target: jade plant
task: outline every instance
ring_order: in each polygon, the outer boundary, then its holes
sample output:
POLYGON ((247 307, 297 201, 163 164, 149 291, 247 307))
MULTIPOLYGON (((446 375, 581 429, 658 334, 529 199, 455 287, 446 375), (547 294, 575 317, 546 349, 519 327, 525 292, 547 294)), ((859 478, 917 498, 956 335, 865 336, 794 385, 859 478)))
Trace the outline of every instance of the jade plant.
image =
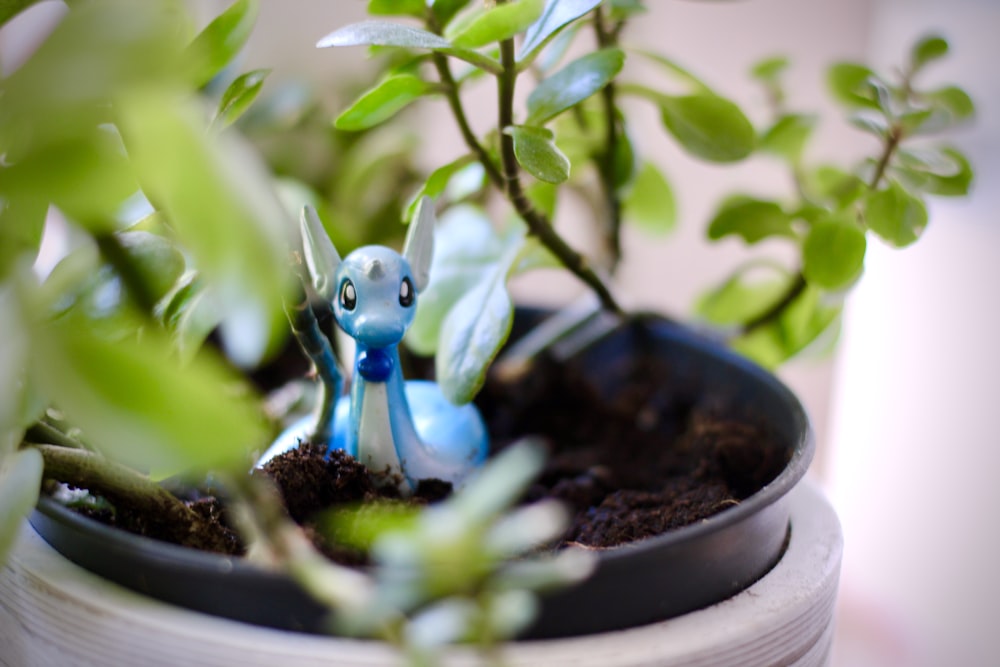
MULTIPOLYGON (((835 327, 845 293, 860 276, 869 238, 900 247, 916 242, 928 221, 925 197, 967 195, 973 172, 962 152, 935 137, 973 116, 971 99, 959 86, 925 88, 920 75, 949 49, 941 36, 921 39, 890 77, 857 63, 836 63, 828 71, 829 88, 854 125, 872 137, 872 153, 851 165, 812 164, 807 148, 817 116, 786 106, 783 57, 767 59, 749 70, 769 99, 772 118, 756 128, 736 103, 666 54, 627 44, 628 25, 645 9, 639 0, 597 0, 369 0, 372 20, 304 38, 326 47, 367 46, 382 65, 377 82, 334 116, 323 136, 344 150, 325 178, 275 146, 317 118, 316 108, 287 125, 268 123, 267 70, 238 73, 236 57, 253 28, 259 2, 238 0, 199 31, 179 0, 78 0, 26 62, 0 80, 0 507, 0 558, 7 553, 44 480, 93 492, 77 502, 110 504, 123 499, 195 525, 203 519, 156 482, 168 476, 211 478, 224 489, 251 558, 285 569, 339 614, 340 629, 385 636, 422 663, 439 643, 474 638, 488 647, 530 621, 531 590, 586 575, 588 560, 579 554, 510 561, 557 536, 564 516, 556 505, 530 506, 505 515, 538 466, 539 450, 527 444, 503 454, 454 497, 423 512, 398 508, 336 516, 371 549, 377 568, 365 574, 326 562, 277 506, 274 489, 249 470, 281 429, 280 400, 264 401, 246 381, 245 372, 276 354, 289 334, 296 304, 324 314, 298 264, 305 249, 295 221, 304 204, 313 204, 339 251, 401 235, 385 223, 387 214, 409 223, 424 205, 438 208, 434 261, 405 344, 418 355, 435 355, 436 377, 446 397, 459 405, 473 399, 510 332, 514 308, 506 285, 513 276, 540 267, 563 267, 589 288, 600 308, 626 318, 613 289, 624 225, 667 229, 675 224, 676 205, 667 174, 631 135, 630 116, 636 105, 654 104, 667 134, 696 159, 732 164, 759 153, 783 161, 796 188, 790 197, 740 192, 719 203, 707 226, 708 238, 783 239, 798 260, 791 266, 764 259, 747 263, 698 301, 695 314, 731 346, 770 368, 790 359, 835 327), (380 136, 401 137, 396 122, 406 106, 428 97, 442 97, 465 144, 461 154, 418 178, 412 157, 420 142, 396 145, 364 163, 380 136), (553 222, 571 197, 594 204, 591 223, 603 241, 600 257, 589 257, 565 240, 553 222), (486 80, 496 87, 496 109, 484 134, 473 131, 462 94, 486 80), (648 59, 676 81, 669 93, 633 76, 628 64, 648 59), (449 575, 434 569, 447 546, 449 575), (371 207, 372 191, 393 204, 371 207), (414 577, 400 581, 398 565, 414 577)), ((0 25, 10 23, 32 0, 0 3, 0 25)))

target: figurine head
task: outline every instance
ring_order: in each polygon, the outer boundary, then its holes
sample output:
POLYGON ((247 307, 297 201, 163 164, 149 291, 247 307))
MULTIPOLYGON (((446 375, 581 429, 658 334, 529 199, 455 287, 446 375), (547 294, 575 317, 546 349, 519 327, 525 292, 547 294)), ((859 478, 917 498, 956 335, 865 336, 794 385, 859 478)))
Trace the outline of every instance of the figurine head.
POLYGON ((370 348, 383 348, 398 344, 414 317, 418 293, 427 286, 432 256, 434 219, 432 202, 426 197, 420 201, 408 232, 402 255, 384 246, 366 246, 356 249, 342 261, 314 211, 307 207, 303 211, 301 224, 306 260, 315 290, 332 304, 334 315, 341 328, 360 343, 370 348))

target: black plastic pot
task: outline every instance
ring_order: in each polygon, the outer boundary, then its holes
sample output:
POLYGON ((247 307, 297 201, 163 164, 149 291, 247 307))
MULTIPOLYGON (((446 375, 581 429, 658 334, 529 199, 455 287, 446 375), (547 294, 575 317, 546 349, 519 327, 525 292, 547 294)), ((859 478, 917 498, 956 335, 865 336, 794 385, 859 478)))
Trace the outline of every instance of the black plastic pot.
MULTIPOLYGON (((624 380, 622 355, 654 355, 669 364, 674 378, 682 378, 687 385, 724 397, 727 404, 767 425, 774 443, 787 455, 788 464, 776 478, 746 500, 704 521, 622 547, 600 551, 597 569, 590 579, 574 588, 553 593, 543 598, 541 612, 527 638, 561 637, 622 629, 676 616, 726 599, 759 579, 780 559, 790 527, 787 494, 805 473, 814 450, 806 416, 798 400, 774 376, 683 326, 653 317, 645 317, 593 334, 593 329, 563 343, 572 349, 573 363, 581 363, 605 391, 616 392, 624 380)), ((234 558, 199 552, 118 531, 78 515, 43 497, 30 521, 44 539, 67 558, 91 571, 134 590, 191 609, 264 626, 308 632, 322 632, 325 611, 289 579, 234 558)))

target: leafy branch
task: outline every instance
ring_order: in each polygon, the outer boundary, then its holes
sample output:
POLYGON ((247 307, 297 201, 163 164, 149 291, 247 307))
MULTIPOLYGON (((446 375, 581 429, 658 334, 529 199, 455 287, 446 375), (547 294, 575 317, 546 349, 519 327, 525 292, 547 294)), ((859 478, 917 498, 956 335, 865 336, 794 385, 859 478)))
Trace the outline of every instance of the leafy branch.
POLYGON ((501 160, 508 199, 528 226, 531 234, 535 235, 560 261, 567 268, 594 290, 604 307, 613 313, 621 314, 622 310, 605 284, 581 254, 573 249, 555 230, 550 221, 535 208, 525 193, 520 178, 520 167, 515 151, 515 139, 507 129, 513 126, 513 103, 517 69, 514 57, 514 46, 512 38, 500 43, 501 63, 504 69, 498 79, 498 123, 501 134, 501 160))
POLYGON ((974 107, 967 94, 955 85, 926 91, 916 86, 913 79, 927 64, 947 54, 947 43, 936 35, 919 41, 912 49, 909 62, 895 83, 858 63, 837 63, 829 69, 828 80, 835 99, 851 111, 850 123, 879 140, 879 152, 848 173, 830 165, 805 168, 802 157, 815 117, 787 112, 779 76, 788 62, 781 58, 767 59, 753 68, 753 75, 764 85, 775 119, 760 139, 760 149, 789 163, 799 200, 788 206, 750 196, 731 197, 716 213, 708 228, 712 240, 735 234, 752 244, 769 237, 784 237, 800 245, 802 268, 784 280, 776 294, 772 284, 755 288, 745 283, 739 273, 703 299, 700 310, 718 324, 737 324, 730 340, 737 348, 771 365, 782 362, 813 340, 835 320, 840 308, 829 303, 839 299, 861 273, 869 230, 892 246, 903 247, 917 240, 928 220, 924 199, 926 195, 961 196, 967 192, 973 174, 966 158, 952 146, 923 143, 913 149, 908 139, 925 137, 951 128, 970 118, 974 107), (737 305, 736 293, 743 293, 742 305, 737 305))

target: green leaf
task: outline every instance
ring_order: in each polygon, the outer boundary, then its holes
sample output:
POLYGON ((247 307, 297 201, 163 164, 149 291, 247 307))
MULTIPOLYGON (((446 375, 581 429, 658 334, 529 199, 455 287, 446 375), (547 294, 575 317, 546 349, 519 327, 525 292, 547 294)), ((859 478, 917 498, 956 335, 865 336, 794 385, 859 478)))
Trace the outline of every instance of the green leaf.
POLYGON ((755 130, 743 113, 734 103, 712 94, 696 94, 682 97, 664 96, 660 97, 660 107, 663 123, 684 149, 695 156, 713 162, 732 162, 740 160, 749 155, 755 147, 755 130))
POLYGON ((838 305, 831 305, 824 302, 819 289, 809 286, 791 304, 776 321, 771 322, 736 340, 733 345, 734 349, 767 368, 773 369, 805 349, 837 322, 842 308, 838 305))
POLYGON ((424 183, 410 199, 404 214, 404 220, 410 220, 416 208, 417 203, 425 196, 436 199, 444 193, 453 176, 465 167, 475 161, 475 157, 471 154, 467 154, 434 170, 424 183))
POLYGON ((484 70, 499 74, 503 69, 496 60, 468 48, 460 48, 445 38, 426 30, 395 23, 382 21, 366 21, 345 26, 325 36, 316 43, 318 48, 353 46, 385 46, 427 49, 444 53, 462 59, 484 70))
POLYGON ((208 337, 222 322, 223 309, 209 287, 195 275, 190 275, 187 279, 176 285, 174 291, 166 297, 158 304, 157 317, 169 333, 179 359, 183 363, 188 363, 195 357, 208 337))
POLYGON ((531 25, 527 29, 517 57, 518 62, 531 58, 538 50, 567 25, 589 12, 600 4, 602 0, 548 0, 541 16, 531 25))
POLYGON ((695 311, 698 316, 711 323, 722 326, 728 326, 741 324, 764 312, 778 300, 787 288, 789 278, 784 270, 770 265, 751 264, 740 268, 721 285, 708 291, 699 298, 695 306, 695 311))
MULTIPOLYGON (((41 244, 48 204, 44 199, 32 196, 15 196, 5 195, 0 201, 0 278, 7 276, 19 258, 24 257, 33 261, 36 257, 41 244)), ((0 169, 0 175, 5 173, 0 169)))
POLYGON ((535 177, 546 182, 556 184, 564 182, 569 178, 570 162, 554 143, 554 135, 549 129, 525 126, 508 126, 503 132, 513 138, 515 155, 519 164, 535 177))
POLYGON ((670 232, 676 225, 676 202, 671 186, 661 171, 652 162, 643 162, 622 203, 624 218, 628 224, 632 224, 648 233, 660 235, 670 232))
POLYGON ((559 71, 543 80, 530 94, 527 102, 528 112, 527 125, 541 125, 557 115, 581 102, 602 89, 617 75, 624 63, 624 54, 621 50, 612 48, 590 53, 575 60, 559 71))
POLYGON ((620 115, 616 114, 616 124, 618 128, 617 140, 614 147, 614 152, 612 156, 613 176, 612 184, 616 190, 622 190, 628 187, 636 176, 637 164, 637 159, 630 136, 624 126, 624 122, 620 115))
POLYGON ((237 0, 221 14, 214 19, 192 42, 187 53, 191 63, 191 80, 198 87, 205 85, 225 67, 241 50, 252 32, 259 10, 259 0, 237 0))
POLYGON ((927 210, 922 200, 906 191, 895 181, 891 181, 885 189, 870 193, 865 202, 865 220, 868 227, 888 243, 896 247, 904 247, 916 241, 928 222, 927 210))
POLYGON ((484 384, 487 370, 509 335, 513 321, 513 305, 506 283, 513 264, 520 254, 519 244, 508 249, 503 256, 452 308, 442 324, 439 345, 435 363, 436 377, 445 396, 454 403, 463 404, 472 400, 484 384))
POLYGON ((658 52, 654 51, 639 49, 630 49, 630 53, 636 54, 648 59, 664 68, 667 72, 681 82, 687 84, 694 91, 701 94, 715 94, 707 84, 689 70, 672 59, 665 56, 658 52))
POLYGON ((791 224, 791 218, 778 203, 744 196, 735 196, 727 200, 709 223, 708 236, 711 240, 717 240, 728 235, 739 235, 749 244, 753 244, 763 239, 773 236, 782 236, 794 238, 795 234, 791 224))
POLYGON ((821 165, 806 173, 806 187, 820 200, 832 202, 838 210, 843 209, 860 197, 867 189, 863 181, 855 175, 833 165, 821 165))
POLYGON ((37 450, 29 448, 13 453, 10 457, 0 458, 0 507, 4 508, 0 516, 0 563, 4 563, 12 550, 24 520, 37 502, 42 480, 43 462, 41 455, 37 450))
POLYGON ((241 117, 257 97, 263 85, 264 81, 271 71, 270 69, 257 69, 245 73, 235 79, 227 88, 220 100, 213 123, 222 128, 229 126, 241 117))
POLYGON ((432 0, 431 3, 433 12, 439 24, 443 27, 447 27, 454 16, 467 5, 469 4, 470 0, 432 0))
POLYGON ((418 354, 431 355, 437 351, 442 323, 449 312, 471 286, 482 283, 486 274, 490 272, 507 249, 507 245, 494 229, 488 217, 479 208, 463 205, 450 208, 442 215, 435 232, 435 250, 432 262, 429 286, 418 296, 416 315, 406 336, 407 345, 418 354))
POLYGON ((774 56, 762 60, 753 65, 750 71, 752 77, 761 81, 768 82, 774 82, 783 74, 789 65, 789 61, 787 57, 783 56, 774 56))
POLYGON ((554 218, 558 197, 558 193, 559 189, 557 185, 540 181, 536 181, 525 188, 525 194, 532 203, 534 207, 550 219, 554 218))
POLYGON ((115 225, 112 217, 121 204, 139 188, 134 174, 116 132, 95 128, 75 139, 65 142, 54 142, 33 152, 26 158, 3 170, 0 182, 0 195, 13 201, 52 202, 75 221, 92 230, 109 230, 115 225))
POLYGON ((952 122, 958 122, 969 119, 975 112, 975 105, 968 93, 957 86, 948 86, 923 94, 924 99, 931 105, 932 109, 940 110, 946 113, 952 122))
POLYGON ((906 168, 918 170, 942 177, 951 177, 959 174, 962 169, 962 164, 944 149, 930 148, 898 148, 895 155, 897 164, 906 168))
POLYGON ((949 49, 948 41, 939 36, 935 35, 931 35, 922 38, 916 43, 911 51, 911 63, 910 68, 913 73, 918 71, 927 64, 932 61, 944 57, 947 53, 949 49))
POLYGON ((336 128, 349 131, 357 131, 369 128, 379 124, 390 118, 415 100, 433 90, 431 85, 418 77, 410 74, 397 74, 387 78, 365 93, 337 117, 334 123, 336 128))
POLYGON ((427 7, 427 2, 424 0, 369 0, 367 11, 368 15, 388 15, 411 16, 416 18, 420 18, 424 17, 427 7))
MULTIPOLYGON (((31 340, 17 289, 14 283, 21 277, 17 274, 14 280, 0 281, 0 339, 3 343, 0 347, 0 395, 4 398, 0 403, 0 467, 3 463, 3 459, 19 444, 19 433, 27 424, 23 422, 24 415, 20 413, 25 400, 26 389, 27 361, 30 356, 31 340)), ((19 271, 25 273, 29 270, 27 266, 20 266, 19 271)))
POLYGON ((818 120, 816 116, 811 114, 786 114, 777 120, 759 139, 758 148, 762 151, 785 158, 794 162, 799 160, 818 120))
POLYGON ((172 11, 162 2, 125 2, 121 0, 106 0, 102 2, 76 3, 23 65, 1 81, 3 101, 0 124, 0 143, 5 154, 4 164, 20 163, 36 152, 53 150, 55 145, 68 145, 94 133, 95 127, 112 121, 110 110, 117 94, 134 86, 150 87, 178 84, 181 73, 179 54, 184 46, 184 32, 180 12, 172 11))
POLYGON ((888 122, 883 116, 870 114, 865 112, 859 112, 849 117, 850 124, 876 137, 881 139, 887 136, 889 132, 889 126, 888 122))
POLYGON ((868 84, 877 78, 874 72, 867 67, 856 63, 843 62, 834 64, 828 71, 827 78, 828 85, 835 99, 842 104, 849 107, 863 107, 877 109, 881 107, 873 89, 868 84))
POLYGON ((70 422, 82 429, 91 443, 112 458, 141 470, 203 470, 230 466, 240 469, 248 463, 249 452, 266 444, 269 435, 259 405, 236 375, 215 358, 205 353, 181 368, 168 342, 154 329, 146 329, 140 339, 126 339, 113 342, 97 337, 82 318, 67 317, 35 332, 34 340, 39 347, 32 360, 32 376, 70 422))
POLYGON ((454 46, 450 41, 429 31, 405 25, 382 21, 365 21, 360 23, 350 24, 328 34, 317 42, 317 48, 370 45, 374 46, 390 46, 439 50, 447 50, 454 46))
POLYGON ((466 25, 456 34, 449 34, 455 46, 470 49, 474 49, 510 38, 531 26, 541 15, 545 5, 545 0, 515 0, 504 4, 499 4, 487 10, 478 16, 470 23, 466 25))
POLYGON ((186 263, 183 255, 173 244, 163 237, 145 231, 128 231, 117 234, 118 238, 133 266, 153 297, 159 300, 171 290, 186 268, 186 263))
POLYGON ((287 333, 287 322, 280 305, 292 285, 292 274, 286 258, 291 224, 273 190, 271 181, 253 153, 232 134, 206 134, 200 126, 198 111, 169 95, 148 93, 123 98, 118 109, 125 141, 145 191, 168 219, 182 244, 191 252, 196 268, 218 292, 224 318, 222 333, 228 354, 240 365, 254 364, 279 344, 287 333))
POLYGON ((612 21, 627 20, 647 11, 644 0, 609 0, 609 17, 612 21))
POLYGON ((816 223, 811 228, 803 244, 803 275, 812 284, 825 289, 840 289, 853 281, 861 274, 866 248, 866 238, 864 230, 848 218, 833 217, 816 223))
POLYGON ((962 153, 952 147, 945 147, 939 150, 953 165, 954 173, 942 174, 933 173, 928 167, 909 164, 901 158, 901 165, 894 168, 894 173, 903 181, 912 188, 926 193, 941 196, 965 196, 969 191, 973 177, 973 173, 970 163, 962 153))

